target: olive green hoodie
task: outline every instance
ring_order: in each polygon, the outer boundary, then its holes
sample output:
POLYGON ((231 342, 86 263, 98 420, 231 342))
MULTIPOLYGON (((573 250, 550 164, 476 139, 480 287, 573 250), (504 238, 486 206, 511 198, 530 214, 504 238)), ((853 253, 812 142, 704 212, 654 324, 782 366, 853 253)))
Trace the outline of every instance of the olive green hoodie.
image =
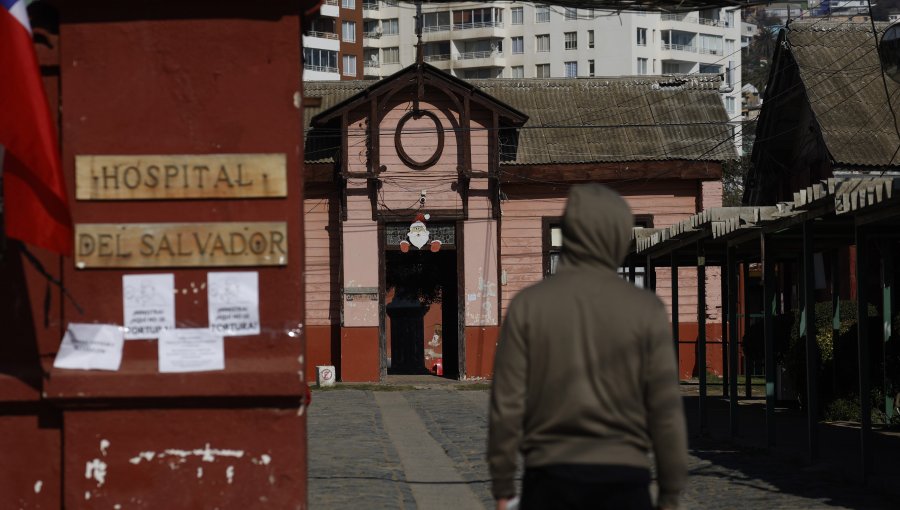
POLYGON ((597 183, 572 187, 562 224, 563 239, 562 258, 556 275, 520 292, 512 301, 504 321, 496 355, 489 418, 488 460, 496 499, 513 496, 517 451, 523 454, 526 467, 566 464, 620 465, 650 468, 648 452, 655 453, 660 507, 675 507, 687 476, 687 436, 669 322, 665 308, 654 293, 639 289, 616 274, 630 247, 633 217, 627 203, 614 191, 597 183))

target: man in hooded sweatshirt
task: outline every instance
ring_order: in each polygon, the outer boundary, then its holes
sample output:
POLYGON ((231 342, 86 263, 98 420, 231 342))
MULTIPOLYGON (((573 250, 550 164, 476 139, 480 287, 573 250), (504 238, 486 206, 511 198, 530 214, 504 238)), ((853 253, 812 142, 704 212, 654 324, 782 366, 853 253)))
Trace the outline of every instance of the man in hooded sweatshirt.
POLYGON ((668 315, 655 293, 640 289, 617 275, 631 243, 633 216, 625 200, 614 191, 597 183, 572 187, 562 223, 562 258, 556 275, 520 292, 512 301, 504 321, 496 355, 489 418, 488 460, 497 507, 502 510, 515 494, 514 480, 518 452, 523 455, 525 467, 521 509, 653 509, 649 488, 651 477, 649 451, 654 453, 658 486, 657 508, 675 509, 687 477, 687 436, 668 315))

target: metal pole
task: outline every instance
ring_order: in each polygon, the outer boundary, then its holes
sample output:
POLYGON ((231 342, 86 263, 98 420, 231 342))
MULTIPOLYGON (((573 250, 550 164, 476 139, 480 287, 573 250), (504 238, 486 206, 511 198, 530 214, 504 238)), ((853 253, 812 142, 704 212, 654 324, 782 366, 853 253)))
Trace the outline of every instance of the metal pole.
POLYGON ((678 266, 674 252, 670 254, 671 260, 670 264, 671 268, 671 301, 672 311, 671 315, 672 333, 676 359, 676 365, 678 368, 678 374, 679 380, 681 379, 680 360, 679 316, 679 294, 678 271, 678 266))
POLYGON ((738 355, 737 345, 738 343, 737 320, 738 274, 738 266, 736 258, 736 248, 730 245, 727 249, 728 313, 729 337, 729 385, 730 389, 729 406, 729 423, 731 436, 736 436, 738 432, 738 355))
POLYGON ((856 242, 856 274, 857 296, 857 318, 859 378, 860 405, 861 411, 860 448, 861 471, 863 482, 867 480, 871 462, 870 442, 871 426, 871 405, 870 398, 869 365, 870 357, 868 341, 868 302, 866 286, 866 260, 868 250, 866 244, 867 237, 861 226, 856 226, 855 232, 856 242))
POLYGON ((707 386, 706 339, 706 303, 705 282, 706 278, 705 255, 702 241, 698 241, 697 246, 697 290, 698 294, 697 317, 698 328, 697 339, 697 360, 699 383, 699 400, 698 409, 701 435, 707 435, 707 411, 706 406, 707 386))
POLYGON ((808 448, 810 461, 818 460, 817 405, 818 347, 816 336, 815 317, 813 243, 813 230, 812 221, 805 221, 802 227, 802 257, 800 281, 801 287, 800 293, 801 301, 800 335, 805 345, 806 356, 807 416, 808 448))
POLYGON ((776 375, 774 337, 774 325, 777 308, 777 295, 776 291, 777 283, 775 275, 775 264, 773 256, 772 241, 769 235, 760 234, 763 277, 763 303, 765 374, 766 401, 765 408, 767 445, 771 447, 776 445, 775 411, 776 397, 776 375))

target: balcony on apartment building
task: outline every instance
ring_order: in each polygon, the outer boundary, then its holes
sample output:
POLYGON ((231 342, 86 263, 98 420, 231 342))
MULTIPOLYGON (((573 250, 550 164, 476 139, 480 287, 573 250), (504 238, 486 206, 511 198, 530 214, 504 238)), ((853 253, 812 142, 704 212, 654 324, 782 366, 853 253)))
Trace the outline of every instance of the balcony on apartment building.
POLYGON ((319 15, 335 18, 339 17, 340 9, 340 0, 324 0, 319 10, 319 15))
POLYGON ((506 63, 503 52, 494 50, 495 51, 472 51, 462 52, 454 56, 453 60, 452 67, 459 69, 477 68, 484 67, 505 67, 506 63))
POLYGON ((338 51, 340 46, 339 36, 336 32, 336 23, 334 18, 320 17, 311 21, 307 28, 303 34, 303 46, 306 47, 338 51))
MULTIPOLYGON (((700 11, 699 15, 695 13, 662 13, 660 19, 664 28, 695 32, 702 30, 719 29, 730 28, 734 22, 734 13, 728 13, 725 19, 720 18, 718 10, 709 10, 707 11, 700 11)), ((713 30, 717 34, 721 34, 722 30, 713 30)))

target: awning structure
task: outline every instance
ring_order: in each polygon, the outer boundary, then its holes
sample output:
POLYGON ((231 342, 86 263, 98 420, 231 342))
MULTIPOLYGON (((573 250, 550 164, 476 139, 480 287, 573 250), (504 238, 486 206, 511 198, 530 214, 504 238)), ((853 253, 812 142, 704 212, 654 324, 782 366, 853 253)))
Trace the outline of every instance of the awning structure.
MULTIPOLYGON (((700 385, 699 416, 701 432, 707 429, 706 405, 705 271, 707 266, 722 267, 724 396, 729 400, 729 431, 736 436, 740 424, 738 374, 738 321, 749 321, 745 314, 738 318, 739 274, 748 275, 749 263, 761 269, 766 395, 766 435, 768 446, 775 446, 776 363, 775 344, 788 339, 775 337, 775 316, 791 312, 792 302, 798 304, 801 342, 805 345, 805 400, 810 460, 818 459, 817 424, 819 420, 817 384, 818 346, 816 339, 816 255, 829 259, 833 320, 840 321, 840 281, 851 281, 849 292, 857 296, 857 317, 870 317, 870 304, 881 310, 883 331, 868 331, 865 320, 858 321, 857 347, 861 417, 860 472, 864 476, 871 472, 871 370, 869 334, 880 336, 886 357, 898 351, 890 326, 896 311, 894 292, 894 261, 900 238, 900 176, 858 175, 829 178, 793 193, 793 201, 767 206, 711 208, 665 228, 635 229, 628 265, 646 267, 648 285, 655 290, 655 267, 671 267, 673 333, 678 347, 678 268, 698 268, 698 306, 697 371, 700 385), (840 267, 840 254, 855 246, 855 267, 840 267), (879 293, 873 293, 876 279, 879 293)), ((884 394, 888 395, 897 385, 884 370, 884 394)), ((745 398, 750 398, 750 375, 746 370, 745 398)), ((893 404, 885 402, 885 415, 889 418, 894 414, 893 404)), ((747 286, 743 285, 744 303, 748 303, 747 286)), ((818 273, 825 272, 820 259, 818 273)))
MULTIPOLYGON (((747 6, 764 4, 770 2, 746 0, 686 0, 682 1, 662 0, 552 0, 546 4, 567 7, 590 8, 625 12, 630 11, 675 12, 685 12, 716 8, 742 8, 747 6)), ((426 3, 449 3, 453 0, 431 0, 426 3)))

